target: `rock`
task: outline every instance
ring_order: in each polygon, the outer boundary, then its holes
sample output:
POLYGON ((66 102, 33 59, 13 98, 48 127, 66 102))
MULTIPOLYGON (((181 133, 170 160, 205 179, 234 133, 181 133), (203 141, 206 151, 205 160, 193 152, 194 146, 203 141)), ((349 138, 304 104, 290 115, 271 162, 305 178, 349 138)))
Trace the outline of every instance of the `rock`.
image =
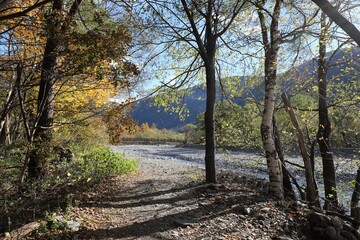
POLYGON ((345 222, 344 224, 343 222, 343 228, 345 231, 354 232, 357 230, 349 223, 345 222))
POLYGON ((38 222, 31 222, 15 230, 10 232, 11 239, 24 239, 27 235, 36 230, 40 227, 40 223, 38 222))
POLYGON ((62 222, 66 222, 66 220, 63 216, 59 215, 60 216, 55 216, 55 220, 60 223, 62 222))
POLYGON ((355 237, 355 235, 347 231, 343 230, 339 233, 342 235, 342 236, 349 240, 356 240, 359 238, 355 237))
POLYGON ((259 215, 255 218, 258 220, 263 220, 263 221, 267 218, 263 215, 259 215))
POLYGON ((174 222, 173 223, 178 227, 184 228, 193 226, 196 223, 190 220, 182 220, 176 219, 172 221, 174 222))
POLYGON ((313 211, 311 211, 307 216, 308 220, 310 224, 310 227, 326 227, 332 224, 331 220, 332 219, 324 214, 313 211))
POLYGON ((247 217, 243 215, 239 215, 239 218, 243 220, 246 220, 247 218, 247 217))
POLYGON ((233 218, 237 218, 238 216, 238 215, 234 213, 230 213, 229 215, 228 213, 228 217, 233 218))
POLYGON ((240 213, 244 215, 252 215, 253 211, 251 208, 249 208, 241 207, 240 209, 240 213))
POLYGON ((307 204, 304 203, 300 201, 295 201, 295 204, 300 207, 303 208, 307 208, 307 204))
POLYGON ((67 225, 67 229, 68 228, 73 231, 78 231, 80 227, 80 223, 75 221, 66 221, 67 225))
POLYGON ((318 227, 314 227, 313 230, 314 232, 320 235, 323 235, 325 230, 324 228, 318 227))
POLYGON ((336 228, 332 226, 328 226, 327 228, 326 226, 325 233, 328 237, 332 239, 335 238, 335 237, 337 234, 336 228))
POLYGON ((11 236, 9 232, 5 232, 2 237, 4 237, 1 239, 6 240, 11 240, 11 236))
POLYGON ((201 202, 197 204, 200 206, 206 206, 208 205, 204 202, 201 202))
POLYGON ((331 240, 348 240, 348 239, 340 235, 337 235, 336 237, 331 240))
POLYGON ((285 223, 282 228, 283 228, 284 232, 287 233, 291 233, 291 231, 289 227, 289 224, 287 223, 285 223))
POLYGON ((333 226, 334 226, 340 229, 343 229, 343 222, 339 217, 335 216, 336 217, 332 218, 332 222, 333 226))
POLYGON ((260 189, 265 187, 266 186, 266 182, 262 180, 258 180, 260 181, 257 181, 256 186, 257 188, 261 188, 260 189))
POLYGON ((360 240, 360 229, 359 229, 355 231, 354 230, 354 234, 358 240, 359 238, 360 240))
POLYGON ((265 207, 263 208, 259 211, 264 212, 266 213, 270 211, 271 209, 267 207, 265 207))
POLYGON ((273 240, 294 240, 292 238, 285 236, 276 236, 271 239, 273 240))
POLYGON ((261 226, 264 225, 264 221, 262 220, 258 220, 258 224, 261 226))

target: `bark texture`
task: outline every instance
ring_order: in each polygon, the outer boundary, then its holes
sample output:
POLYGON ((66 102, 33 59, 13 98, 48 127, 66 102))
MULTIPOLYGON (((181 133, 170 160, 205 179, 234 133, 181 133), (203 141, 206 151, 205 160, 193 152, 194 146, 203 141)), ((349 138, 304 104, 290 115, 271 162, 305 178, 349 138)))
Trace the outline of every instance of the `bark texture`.
POLYGON ((279 158, 281 163, 283 178, 283 182, 284 194, 285 198, 295 200, 295 193, 293 189, 290 177, 290 175, 287 169, 286 168, 285 157, 284 159, 283 148, 281 142, 280 135, 277 126, 275 116, 274 117, 273 122, 274 130, 275 144, 279 158))
POLYGON ((324 209, 328 210, 334 208, 336 209, 338 206, 338 200, 337 193, 334 161, 329 139, 330 139, 331 129, 331 123, 328 115, 327 94, 327 75, 328 67, 327 69, 326 49, 327 31, 328 27, 326 21, 326 17, 324 12, 321 17, 321 32, 319 40, 318 76, 318 106, 319 110, 318 114, 319 122, 317 136, 317 140, 322 158, 323 172, 324 187, 325 193, 325 198, 324 209))
POLYGON ((206 144, 205 153, 206 175, 206 183, 216 183, 215 151, 215 109, 216 91, 215 60, 215 56, 217 48, 216 42, 217 40, 215 29, 218 26, 215 26, 212 18, 213 14, 213 1, 208 1, 207 14, 205 18, 205 39, 204 43, 206 51, 204 55, 203 60, 205 64, 206 74, 206 79, 207 97, 206 101, 205 124, 205 140, 206 144))
MULTIPOLYGON (((215 112, 216 87, 215 74, 215 54, 210 56, 210 62, 206 69, 206 77, 207 97, 206 101, 205 124, 205 136, 206 144, 205 153, 206 175, 206 182, 211 183, 216 183, 215 153, 215 128, 214 124, 215 112)), ((213 48, 212 46, 208 48, 213 48)))
POLYGON ((307 151, 304 136, 300 128, 299 122, 294 111, 286 94, 282 94, 282 99, 286 108, 287 112, 289 113, 290 119, 296 131, 296 134, 298 139, 298 143, 303 160, 305 169, 306 183, 306 199, 310 204, 311 205, 315 206, 320 207, 318 192, 314 175, 313 174, 314 172, 313 167, 310 156, 307 151))
POLYGON ((34 150, 31 152, 28 164, 28 173, 30 179, 39 179, 44 173, 44 169, 47 163, 50 149, 44 149, 48 147, 44 143, 50 143, 52 138, 51 128, 52 126, 54 115, 53 107, 54 95, 54 87, 56 79, 56 67, 58 54, 57 50, 59 43, 59 36, 58 32, 61 27, 61 21, 58 15, 62 10, 63 6, 63 0, 55 0, 53 3, 52 14, 47 20, 48 30, 48 36, 44 52, 40 81, 37 103, 37 107, 36 124, 33 136, 34 142, 34 150))
POLYGON ((264 72, 265 78, 265 89, 264 108, 261 126, 261 130, 262 140, 267 162, 270 183, 269 190, 272 195, 277 198, 282 199, 284 198, 283 183, 283 177, 281 164, 277 153, 274 134, 273 118, 275 109, 276 80, 277 74, 278 53, 281 41, 281 37, 278 28, 278 24, 282 1, 278 0, 275 3, 270 28, 270 40, 269 37, 265 17, 263 13, 263 8, 264 2, 259 3, 258 8, 258 13, 262 31, 262 36, 265 54, 264 72))
POLYGON ((44 174, 44 170, 49 159, 52 137, 52 126, 54 118, 54 86, 59 77, 57 74, 57 60, 59 56, 59 51, 62 44, 62 35, 64 35, 69 25, 77 11, 82 0, 75 0, 72 5, 66 17, 63 17, 64 7, 64 0, 54 0, 53 3, 52 12, 47 20, 48 37, 46 43, 42 65, 37 103, 36 125, 33 134, 32 138, 34 142, 34 149, 30 154, 28 164, 28 173, 30 179, 38 179, 44 174))

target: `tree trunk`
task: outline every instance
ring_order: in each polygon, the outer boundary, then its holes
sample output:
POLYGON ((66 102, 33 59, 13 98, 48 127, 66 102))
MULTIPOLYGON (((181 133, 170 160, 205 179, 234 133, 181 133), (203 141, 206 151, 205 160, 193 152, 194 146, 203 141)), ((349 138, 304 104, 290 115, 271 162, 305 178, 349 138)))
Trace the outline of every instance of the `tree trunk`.
MULTIPOLYGON (((241 10, 245 3, 236 2, 236 6, 232 12, 229 20, 225 25, 223 21, 219 21, 220 15, 223 15, 220 10, 222 3, 211 0, 203 2, 200 8, 198 3, 191 1, 191 7, 187 6, 189 1, 181 0, 181 4, 189 22, 189 35, 192 35, 195 39, 197 46, 195 48, 201 57, 203 61, 206 73, 206 85, 207 93, 205 119, 205 137, 206 143, 205 150, 206 182, 211 183, 216 183, 215 152, 215 126, 214 128, 216 89, 215 58, 217 48, 217 39, 225 33, 241 10), (204 28, 198 29, 197 24, 199 22, 204 23, 204 28), (199 14, 199 17, 195 17, 196 10, 199 14)), ((194 47, 194 45, 190 43, 192 41, 184 40, 194 47)), ((182 35, 182 33, 177 33, 177 35, 182 35)))
POLYGON ((338 201, 336 187, 335 173, 335 169, 333 157, 331 150, 329 138, 331 133, 331 124, 328 116, 327 95, 327 71, 326 48, 327 30, 328 28, 326 22, 326 15, 323 13, 321 17, 321 32, 319 40, 319 48, 318 71, 318 91, 319 97, 318 101, 319 115, 319 123, 317 135, 317 139, 322 158, 325 198, 324 209, 327 210, 331 209, 332 207, 337 208, 338 206, 338 201))
POLYGON ((307 200, 310 204, 311 205, 315 206, 320 207, 319 199, 315 179, 313 174, 314 172, 311 161, 310 156, 307 152, 306 148, 305 141, 302 131, 301 131, 299 123, 294 111, 286 95, 287 94, 282 94, 282 99, 290 118, 293 125, 296 130, 296 134, 298 139, 298 143, 303 160, 305 169, 306 185, 306 196, 307 200))
POLYGON ((360 167, 357 171, 357 175, 355 181, 356 181, 355 184, 354 191, 352 195, 351 202, 351 217, 352 217, 358 222, 360 222, 360 207, 359 203, 360 199, 360 167))
POLYGON ((205 138, 206 142, 205 151, 206 179, 206 183, 216 183, 216 177, 215 154, 215 110, 216 88, 215 63, 216 45, 216 40, 212 36, 208 36, 206 45, 207 55, 207 61, 205 61, 206 75, 206 80, 207 96, 206 101, 205 124, 205 138))
POLYGON ((283 178, 283 182, 284 194, 286 198, 290 199, 295 200, 295 193, 292 186, 289 173, 286 168, 286 166, 285 159, 283 154, 283 150, 280 137, 277 126, 275 117, 274 115, 273 122, 274 130, 275 144, 278 155, 281 162, 283 178))
POLYGON ((59 46, 59 31, 61 24, 58 14, 60 13, 63 7, 63 0, 54 0, 53 5, 52 14, 47 21, 49 26, 49 35, 46 43, 43 60, 39 87, 37 107, 37 120, 33 137, 34 141, 34 150, 31 152, 28 164, 28 173, 30 179, 38 179, 43 175, 49 156, 49 150, 44 148, 49 148, 52 138, 52 130, 51 130, 54 114, 53 110, 54 98, 54 87, 56 79, 56 67, 58 54, 57 50, 59 46))
POLYGON ((280 16, 281 5, 282 1, 280 0, 276 0, 270 28, 270 41, 268 35, 268 30, 266 24, 266 20, 263 13, 263 5, 258 6, 258 13, 260 21, 265 54, 265 59, 264 68, 265 74, 264 78, 265 84, 264 108, 261 126, 261 130, 262 140, 267 162, 270 185, 269 188, 270 194, 277 198, 282 199, 284 198, 283 183, 283 177, 281 164, 277 154, 274 133, 273 119, 275 107, 275 101, 276 85, 278 53, 280 47, 281 37, 278 28, 278 23, 280 16))
POLYGON ((11 109, 13 106, 16 94, 16 89, 17 85, 16 84, 21 78, 21 71, 18 71, 19 67, 18 65, 17 65, 14 70, 13 81, 15 84, 10 84, 8 93, 7 94, 6 102, 4 103, 4 107, 0 115, 0 144, 7 145, 11 143, 10 122, 10 115, 11 109))
POLYGON ((10 127, 11 120, 10 119, 10 115, 7 115, 4 121, 4 123, 0 133, 0 144, 5 145, 9 145, 11 144, 10 127))

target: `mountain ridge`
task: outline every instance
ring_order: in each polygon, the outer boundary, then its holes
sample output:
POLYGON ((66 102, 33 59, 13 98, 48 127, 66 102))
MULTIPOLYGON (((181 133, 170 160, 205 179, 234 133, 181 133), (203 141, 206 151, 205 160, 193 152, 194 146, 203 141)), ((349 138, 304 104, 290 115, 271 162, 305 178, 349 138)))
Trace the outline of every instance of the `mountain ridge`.
MULTIPOLYGON (((205 111, 206 95, 205 87, 200 84, 189 89, 191 94, 185 97, 183 102, 188 110, 188 115, 182 122, 177 113, 165 111, 164 107, 157 107, 152 104, 154 97, 139 101, 133 108, 132 116, 140 124, 147 122, 150 125, 155 124, 160 129, 166 128, 167 129, 179 130, 184 126, 191 123, 195 123, 198 115, 205 111)), ((343 82, 348 82, 359 74, 360 76, 360 48, 353 48, 348 51, 339 51, 335 53, 332 60, 329 64, 328 79, 334 83, 343 82), (339 62, 342 64, 337 65, 339 62)), ((307 91, 316 85, 316 80, 317 64, 316 60, 312 59, 303 63, 296 67, 278 76, 280 92, 292 89, 298 84, 302 84, 303 92, 307 91), (307 79, 307 82, 301 81, 298 83, 298 78, 307 79)), ((259 100, 263 97, 263 84, 260 77, 255 77, 255 84, 252 86, 247 86, 246 83, 251 77, 234 76, 229 78, 232 81, 238 81, 240 86, 234 91, 241 90, 242 94, 238 96, 231 97, 230 94, 221 95, 220 85, 217 89, 217 101, 224 99, 228 99, 240 105, 245 103, 246 98, 250 97, 259 100)), ((328 53, 329 58, 334 53, 328 53)))

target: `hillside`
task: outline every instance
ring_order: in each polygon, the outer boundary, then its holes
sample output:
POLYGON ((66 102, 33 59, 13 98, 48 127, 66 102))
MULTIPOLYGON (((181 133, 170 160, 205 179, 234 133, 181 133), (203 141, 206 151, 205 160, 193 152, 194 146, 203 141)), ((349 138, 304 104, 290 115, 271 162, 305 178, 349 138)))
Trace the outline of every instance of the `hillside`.
MULTIPOLYGON (((184 103, 189 111, 189 116, 182 122, 176 113, 166 112, 163 108, 152 105, 154 98, 149 98, 141 101, 134 107, 133 116, 140 124, 147 122, 150 126, 154 122, 159 129, 165 128, 178 130, 187 124, 196 122, 196 118, 200 113, 205 111, 206 95, 205 88, 201 86, 195 86, 189 95, 184 98, 184 103)), ((282 90, 290 94, 295 91, 298 93, 303 92, 308 92, 314 86, 316 86, 316 74, 317 62, 313 59, 302 64, 280 75, 278 84, 282 90), (301 85, 301 88, 294 88, 301 85)), ((360 72, 360 48, 354 48, 347 52, 340 51, 335 54, 329 65, 328 76, 330 84, 342 82, 348 83, 354 80, 360 72)), ((246 86, 247 77, 232 77, 230 81, 234 81, 241 82, 238 90, 242 94, 230 99, 234 102, 240 105, 244 104, 246 98, 254 96, 257 100, 261 100, 263 93, 262 80, 257 78, 255 86, 246 86), (245 86, 244 91, 240 91, 240 89, 245 86)), ((226 98, 230 98, 222 94, 218 87, 217 99, 226 98)), ((327 54, 330 57, 332 53, 327 54)))

